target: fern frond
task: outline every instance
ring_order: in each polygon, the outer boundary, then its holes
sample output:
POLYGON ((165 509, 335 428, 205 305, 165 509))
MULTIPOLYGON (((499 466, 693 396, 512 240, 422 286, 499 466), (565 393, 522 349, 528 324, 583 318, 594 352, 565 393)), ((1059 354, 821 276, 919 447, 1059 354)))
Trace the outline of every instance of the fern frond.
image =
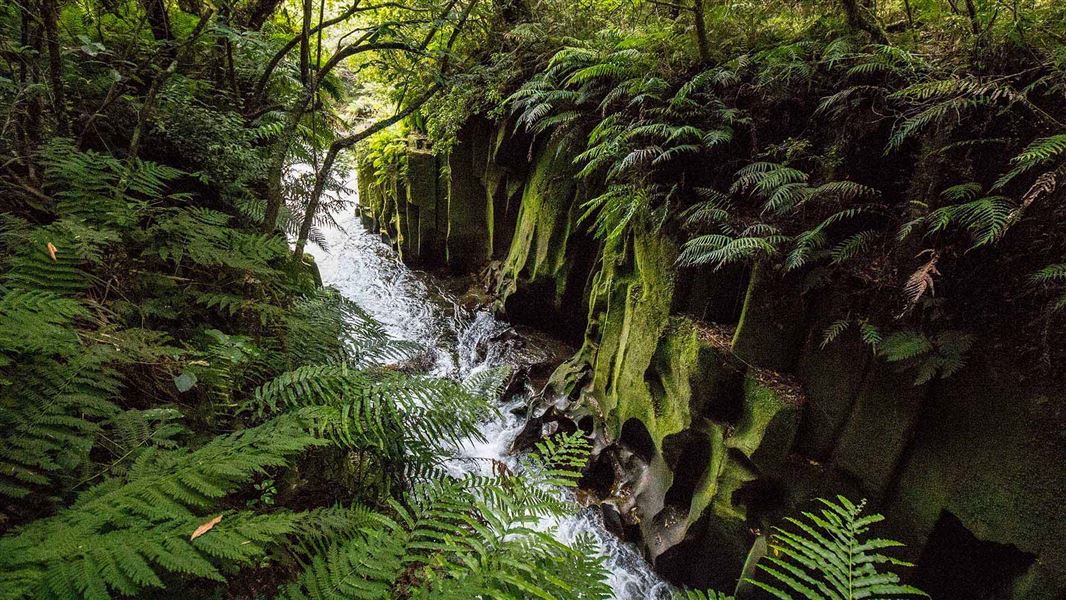
POLYGON ((877 351, 889 362, 897 362, 912 359, 932 351, 934 346, 927 336, 917 331, 900 331, 891 334, 880 343, 877 351))
POLYGON ((974 248, 994 243, 1000 239, 1017 218, 1016 208, 1005 196, 989 196, 961 204, 942 207, 929 214, 926 219, 930 226, 930 233, 942 231, 952 224, 957 224, 965 228, 971 234, 974 248))
POLYGON ((478 422, 490 409, 485 399, 468 393, 462 386, 448 380, 403 375, 389 371, 377 373, 352 369, 342 365, 305 366, 283 374, 257 389, 247 407, 261 414, 274 413, 281 409, 298 410, 317 434, 342 445, 359 448, 373 448, 389 456, 405 452, 422 461, 438 462, 466 439, 482 440, 478 422))
POLYGON ((589 539, 579 538, 572 547, 561 543, 549 532, 532 527, 546 516, 563 514, 569 506, 541 487, 555 481, 573 481, 587 457, 588 445, 579 434, 542 446, 543 456, 527 465, 528 473, 492 479, 473 477, 457 480, 439 480, 416 487, 402 502, 390 502, 390 512, 369 514, 369 523, 345 541, 337 542, 313 557, 298 581, 286 587, 281 597, 290 599, 363 598, 393 597, 402 590, 403 595, 414 598, 533 597, 548 599, 604 599, 611 592, 605 583, 605 573, 589 539))
POLYGON ((751 237, 733 237, 717 234, 709 234, 694 238, 686 242, 677 260, 680 266, 692 266, 708 264, 718 268, 731 264, 750 261, 762 256, 772 255, 776 253, 779 245, 787 239, 783 236, 751 237))
POLYGON ((835 502, 821 499, 825 508, 818 513, 803 512, 804 520, 787 518, 793 529, 776 529, 770 544, 772 551, 757 566, 759 576, 750 583, 775 597, 785 600, 797 597, 819 600, 826 598, 846 600, 874 597, 899 597, 926 596, 919 589, 901 583, 896 573, 878 570, 880 565, 909 566, 906 562, 881 554, 882 550, 900 546, 898 542, 882 539, 866 539, 870 526, 882 520, 880 515, 861 516, 865 503, 854 504, 840 495, 835 502))
POLYGON ((824 349, 826 347, 838 338, 842 333, 848 329, 852 322, 850 318, 846 318, 835 321, 824 330, 820 347, 824 349))
POLYGON ((1066 133, 1037 139, 1032 142, 1018 155, 1010 160, 1015 166, 1007 173, 997 180, 993 187, 994 190, 1003 187, 1016 177, 1036 167, 1058 158, 1066 152, 1066 133))
POLYGON ((683 592, 675 592, 673 596, 674 600, 734 600, 734 598, 723 593, 713 591, 691 590, 687 590, 683 592))
POLYGON ((1066 263, 1060 263, 1047 266, 1034 273, 1031 278, 1034 283, 1066 283, 1066 263))
POLYGON ((937 103, 908 118, 902 120, 895 128, 886 147, 886 153, 898 150, 908 140, 929 126, 940 123, 953 114, 958 118, 963 113, 970 109, 979 106, 979 101, 965 96, 961 96, 937 103))
POLYGON ((239 484, 267 467, 284 465, 293 454, 323 442, 303 432, 303 426, 293 418, 282 418, 255 428, 216 438, 196 451, 168 450, 144 451, 123 479, 109 479, 81 493, 73 505, 55 516, 35 521, 0 540, 0 587, 13 590, 12 596, 37 595, 68 597, 107 597, 113 592, 130 596, 146 588, 163 586, 158 573, 164 571, 223 581, 217 563, 247 563, 262 555, 264 547, 295 531, 301 515, 289 513, 258 515, 245 512, 222 512, 220 521, 199 537, 191 534, 208 519, 200 515, 239 484))

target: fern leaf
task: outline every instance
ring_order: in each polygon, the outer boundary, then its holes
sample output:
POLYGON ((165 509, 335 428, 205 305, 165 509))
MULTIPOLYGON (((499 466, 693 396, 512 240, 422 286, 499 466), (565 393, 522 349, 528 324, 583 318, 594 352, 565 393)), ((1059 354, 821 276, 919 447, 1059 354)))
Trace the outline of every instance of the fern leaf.
POLYGON ((919 589, 901 583, 896 573, 878 570, 881 563, 905 567, 909 564, 887 556, 878 551, 900 545, 888 540, 866 540, 870 525, 879 520, 879 515, 861 517, 865 502, 855 504, 840 496, 836 501, 821 499, 825 507, 818 513, 804 512, 804 519, 789 519, 792 530, 777 529, 771 540, 772 553, 757 565, 759 575, 751 583, 774 597, 789 600, 796 596, 819 600, 830 598, 849 600, 872 597, 896 597, 925 596, 919 589))

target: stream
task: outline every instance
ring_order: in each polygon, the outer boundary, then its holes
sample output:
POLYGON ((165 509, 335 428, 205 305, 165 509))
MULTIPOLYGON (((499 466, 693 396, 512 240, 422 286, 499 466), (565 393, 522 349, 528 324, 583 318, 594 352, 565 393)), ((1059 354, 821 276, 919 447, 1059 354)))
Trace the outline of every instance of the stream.
MULTIPOLYGON (((552 357, 551 350, 535 336, 525 334, 483 309, 467 310, 431 276, 409 269, 379 236, 366 230, 350 206, 333 215, 338 227, 323 230, 328 252, 313 244, 308 244, 308 253, 313 255, 319 266, 324 284, 332 286, 372 315, 397 339, 416 342, 426 347, 432 356, 430 374, 460 379, 480 370, 505 365, 517 368, 542 362, 552 357)), ((604 528, 599 512, 592 508, 581 508, 575 501, 575 513, 559 522, 541 524, 546 528, 555 526, 557 539, 568 542, 583 534, 591 534, 604 558, 615 600, 664 600, 670 598, 672 588, 654 573, 635 547, 620 540, 604 528)), ((512 442, 526 420, 511 411, 527 404, 531 390, 500 399, 499 415, 482 423, 480 428, 484 441, 470 440, 458 449, 459 458, 449 462, 449 469, 456 477, 466 473, 492 474, 492 458, 514 468, 518 459, 508 453, 512 442)))

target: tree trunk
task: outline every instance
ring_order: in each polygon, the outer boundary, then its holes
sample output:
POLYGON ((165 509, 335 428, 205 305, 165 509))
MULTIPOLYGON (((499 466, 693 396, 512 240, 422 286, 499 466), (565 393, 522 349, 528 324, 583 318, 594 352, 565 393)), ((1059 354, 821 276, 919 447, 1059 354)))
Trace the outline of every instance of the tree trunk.
POLYGON ((709 43, 707 37, 704 9, 704 0, 694 0, 693 9, 698 48, 701 63, 706 64, 710 62, 709 43))
MULTIPOLYGON (((274 54, 268 62, 245 104, 245 113, 250 113, 259 107, 262 102, 265 91, 271 77, 277 67, 287 54, 300 43, 303 38, 302 34, 292 38, 274 54)), ((358 1, 346 11, 335 17, 320 23, 311 30, 311 34, 319 33, 324 29, 343 21, 360 11, 358 1)))
POLYGON ((55 0, 42 0, 41 9, 48 52, 49 78, 52 95, 53 112, 56 122, 56 133, 61 136, 69 135, 70 127, 67 118, 65 93, 62 75, 62 60, 58 28, 58 7, 55 0))
POLYGON ((888 40, 884 32, 874 19, 872 12, 872 8, 866 0, 841 0, 849 27, 868 33, 874 42, 880 44, 887 44, 888 40))
POLYGON ((154 113, 158 94, 169 78, 177 69, 177 61, 173 60, 167 69, 158 75, 153 81, 148 91, 144 102, 138 114, 137 122, 133 131, 127 153, 127 158, 131 160, 136 159, 139 152, 141 139, 149 121, 154 113))
POLYGON ((178 5, 184 12, 198 16, 202 16, 205 9, 201 0, 178 0, 178 5))
MULTIPOLYGON (((24 100, 25 106, 20 119, 18 120, 21 158, 27 173, 31 180, 36 180, 36 175, 31 158, 35 153, 41 138, 41 122, 42 106, 39 94, 28 94, 24 100)), ((33 27, 33 20, 26 5, 20 4, 20 44, 24 47, 33 48, 40 55, 42 42, 41 30, 33 27)), ((36 83, 38 73, 34 62, 22 57, 19 63, 19 80, 20 88, 24 89, 32 83, 36 83)))
POLYGON ((981 29, 976 8, 973 0, 965 0, 965 5, 972 32, 974 36, 981 36, 981 29))
MULTIPOLYGON (((311 84, 291 112, 272 152, 268 168, 267 196, 262 231, 268 233, 274 231, 282 202, 282 177, 284 169, 284 162, 295 136, 299 120, 313 100, 324 77, 334 68, 349 57, 367 51, 393 49, 421 54, 431 41, 432 33, 425 40, 420 48, 413 48, 405 44, 385 42, 381 43, 368 43, 356 42, 338 51, 315 72, 311 84)), ((387 119, 378 122, 357 134, 334 141, 330 149, 335 154, 412 113, 441 88, 436 84, 430 91, 406 109, 387 119)), ((439 73, 442 78, 449 72, 450 52, 469 16, 476 5, 478 0, 472 0, 464 9, 445 46, 439 68, 439 73)), ((453 0, 442 13, 441 22, 445 19, 455 4, 453 0)), ((308 202, 311 215, 317 208, 317 200, 308 202)), ((325 188, 324 176, 322 183, 316 182, 316 187, 325 188)), ((324 171, 321 167, 316 174, 316 179, 324 171)), ((310 219, 304 219, 309 232, 310 219)), ((332 168, 332 159, 328 166, 332 168)))
POLYGON ((339 64, 350 57, 363 52, 378 50, 413 50, 407 45, 390 42, 362 44, 357 42, 338 51, 316 71, 304 93, 290 109, 285 124, 272 150, 268 165, 266 205, 261 229, 265 233, 273 232, 276 226, 282 203, 282 179, 285 159, 297 133, 299 121, 313 101, 316 93, 323 79, 339 64))
POLYGON ((402 110, 390 117, 377 122, 358 133, 338 139, 331 144, 320 168, 316 171, 313 189, 306 208, 295 245, 294 257, 297 262, 301 260, 314 218, 320 204, 329 175, 340 152, 403 119, 417 110, 439 91, 440 86, 435 86, 402 110))
POLYGON ((154 39, 158 42, 170 43, 174 38, 170 25, 166 7, 165 0, 142 0, 142 6, 147 18, 148 23, 154 39))
POLYGON ((246 11, 241 11, 241 25, 248 30, 258 31, 265 23, 277 10, 281 5, 284 0, 259 0, 252 5, 250 10, 246 11))
POLYGON ((300 36, 300 81, 306 87, 309 83, 310 59, 310 42, 312 15, 312 0, 302 0, 302 24, 300 36))

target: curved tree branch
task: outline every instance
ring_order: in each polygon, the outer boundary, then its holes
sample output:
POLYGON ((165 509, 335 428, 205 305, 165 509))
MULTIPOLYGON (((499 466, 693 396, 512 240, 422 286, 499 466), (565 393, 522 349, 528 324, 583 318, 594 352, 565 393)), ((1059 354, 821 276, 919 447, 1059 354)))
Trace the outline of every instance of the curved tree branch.
MULTIPOLYGON (((416 111, 442 88, 443 84, 438 82, 402 110, 388 118, 379 121, 355 134, 335 140, 330 146, 320 168, 316 171, 314 186, 305 211, 294 249, 294 257, 297 261, 301 260, 314 216, 318 209, 327 179, 340 152, 349 148, 376 133, 400 121, 416 111)), ((462 13, 445 46, 439 69, 439 74, 442 81, 450 69, 450 53, 478 0, 471 0, 462 13)), ((434 27, 421 44, 423 48, 427 47, 439 28, 434 27)), ((445 10, 445 17, 451 10, 457 0, 452 0, 445 10)))
POLYGON ((322 164, 316 173, 313 189, 307 205, 298 235, 294 251, 294 258, 300 262, 309 235, 314 216, 318 209, 325 187, 327 179, 340 152, 353 146, 359 142, 405 118, 416 111, 441 89, 442 85, 438 84, 432 87, 426 92, 402 110, 387 118, 376 122, 370 126, 354 134, 335 140, 328 149, 322 164))

